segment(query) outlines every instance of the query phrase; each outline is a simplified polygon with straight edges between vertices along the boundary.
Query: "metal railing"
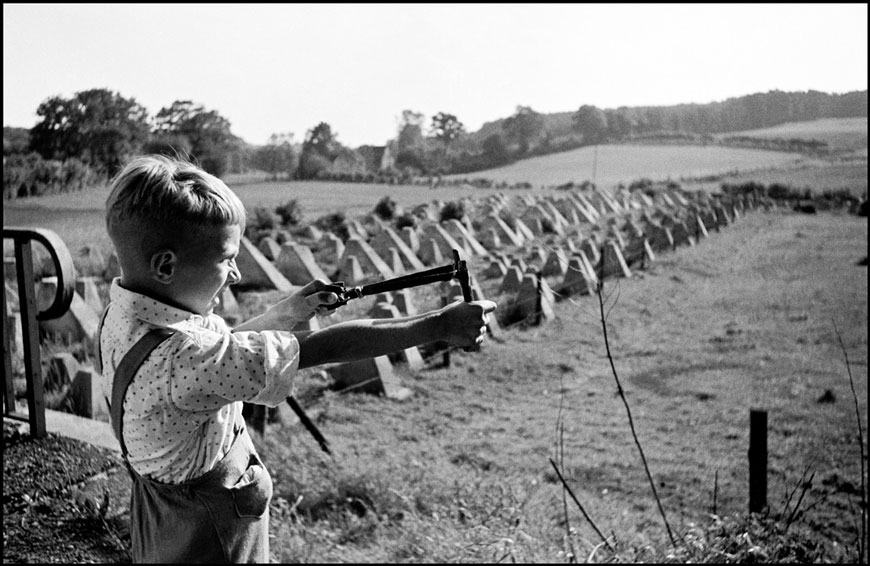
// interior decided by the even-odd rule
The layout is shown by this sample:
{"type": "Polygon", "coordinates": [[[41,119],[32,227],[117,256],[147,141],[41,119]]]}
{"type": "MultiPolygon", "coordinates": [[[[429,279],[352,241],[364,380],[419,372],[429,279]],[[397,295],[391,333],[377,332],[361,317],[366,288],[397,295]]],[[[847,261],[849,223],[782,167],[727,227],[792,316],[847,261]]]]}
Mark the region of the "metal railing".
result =
{"type": "Polygon", "coordinates": [[[15,251],[15,268],[17,279],[19,308],[22,327],[24,368],[25,372],[28,413],[24,414],[16,411],[12,366],[12,351],[10,346],[11,319],[4,289],[3,298],[4,382],[4,417],[29,422],[31,437],[40,438],[46,435],[45,404],[40,350],[38,321],[60,318],[69,310],[75,290],[75,272],[72,258],[66,245],[57,234],[50,230],[38,228],[3,227],[3,240],[13,239],[15,251]],[[33,241],[39,242],[50,254],[57,280],[57,288],[51,305],[43,311],[37,311],[32,245],[33,241]]]}

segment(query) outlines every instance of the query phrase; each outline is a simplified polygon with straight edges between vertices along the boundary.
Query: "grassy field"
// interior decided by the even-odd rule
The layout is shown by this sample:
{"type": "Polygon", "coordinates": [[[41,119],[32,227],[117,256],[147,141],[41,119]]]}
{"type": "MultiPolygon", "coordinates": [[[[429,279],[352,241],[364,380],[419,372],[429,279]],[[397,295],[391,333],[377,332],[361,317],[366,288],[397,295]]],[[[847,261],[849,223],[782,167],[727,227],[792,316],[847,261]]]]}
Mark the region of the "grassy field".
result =
{"type": "Polygon", "coordinates": [[[795,154],[780,152],[712,146],[694,146],[614,145],[581,148],[571,151],[531,158],[503,167],[469,175],[509,182],[529,182],[536,186],[543,185],[557,185],[571,181],[578,182],[589,180],[600,186],[608,188],[644,177],[656,180],[677,179],[689,176],[693,177],[736,170],[742,171],[792,166],[802,158],[795,154]]]}
{"type": "Polygon", "coordinates": [[[853,150],[862,148],[866,151],[868,140],[868,118],[836,118],[822,119],[805,122],[792,122],[768,128],[750,130],[718,135],[718,137],[744,136],[764,138],[801,139],[825,141],[833,151],[853,150]]]}
{"type": "MultiPolygon", "coordinates": [[[[415,396],[403,402],[360,395],[329,394],[310,404],[319,426],[335,445],[336,459],[325,459],[300,427],[276,427],[262,442],[264,457],[274,474],[277,497],[273,547],[277,560],[363,562],[490,562],[502,560],[562,562],[571,546],[583,562],[601,540],[569,499],[570,535],[566,537],[562,491],[548,461],[563,451],[567,480],[598,529],[617,540],[617,557],[599,548],[597,560],[662,562],[670,552],[665,530],[646,480],[606,356],[596,300],[589,296],[557,303],[555,320],[540,327],[507,330],[478,354],[454,354],[452,367],[399,375],[415,396]],[[562,437],[556,433],[560,419],[565,428],[562,437]]],[[[749,409],[769,411],[769,502],[772,515],[785,513],[788,496],[813,472],[803,505],[808,513],[791,526],[792,540],[822,545],[827,560],[854,551],[854,524],[860,479],[855,417],[847,371],[832,322],[843,336],[855,376],[862,417],[866,423],[867,270],[855,263],[867,254],[867,220],[862,218],[828,215],[810,216],[757,212],[695,246],[660,257],[651,269],[606,287],[609,338],[618,371],[667,516],[678,536],[711,523],[714,502],[721,518],[746,511],[747,499],[747,448],[749,409]],[[830,390],[833,402],[820,402],[830,390]]],[[[487,295],[504,305],[506,298],[496,295],[497,281],[484,280],[487,295]]]]}

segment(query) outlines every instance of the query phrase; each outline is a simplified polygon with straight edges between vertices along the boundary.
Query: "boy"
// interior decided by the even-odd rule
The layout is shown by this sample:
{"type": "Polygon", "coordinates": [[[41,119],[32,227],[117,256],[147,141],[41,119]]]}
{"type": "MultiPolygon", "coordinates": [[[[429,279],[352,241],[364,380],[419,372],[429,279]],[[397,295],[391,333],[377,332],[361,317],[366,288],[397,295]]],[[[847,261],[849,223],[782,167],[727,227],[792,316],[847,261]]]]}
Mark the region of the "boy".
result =
{"type": "Polygon", "coordinates": [[[291,334],[288,330],[338,299],[324,281],[314,281],[260,315],[231,330],[213,311],[224,288],[242,280],[234,262],[245,226],[245,210],[239,199],[224,183],[191,164],[159,156],[133,159],[115,178],[107,204],[107,227],[121,265],[121,276],[113,281],[98,340],[103,386],[111,405],[113,426],[133,481],[131,504],[132,553],[134,562],[268,562],[268,513],[272,482],[250,439],[241,412],[243,401],[275,407],[291,394],[294,375],[298,368],[374,357],[438,339],[467,347],[482,342],[488,315],[497,306],[490,301],[457,302],[436,311],[399,319],[345,321],[314,332],[291,334]]]}

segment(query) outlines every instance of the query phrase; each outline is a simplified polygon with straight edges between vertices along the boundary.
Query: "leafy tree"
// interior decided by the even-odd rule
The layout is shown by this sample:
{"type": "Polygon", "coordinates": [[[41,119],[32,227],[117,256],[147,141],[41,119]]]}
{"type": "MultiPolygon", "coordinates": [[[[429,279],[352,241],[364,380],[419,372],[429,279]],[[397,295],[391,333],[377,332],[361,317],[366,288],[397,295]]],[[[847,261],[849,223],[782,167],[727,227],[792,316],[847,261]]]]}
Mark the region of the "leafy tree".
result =
{"type": "Polygon", "coordinates": [[[403,110],[398,129],[397,146],[397,152],[417,150],[424,145],[423,124],[425,119],[423,114],[409,110],[403,110]]]}
{"type": "Polygon", "coordinates": [[[420,173],[425,173],[428,169],[425,157],[425,139],[423,133],[423,125],[425,118],[423,114],[409,110],[404,110],[398,126],[398,133],[395,146],[396,150],[395,167],[402,171],[408,169],[420,173]]]}
{"type": "Polygon", "coordinates": [[[337,141],[337,134],[333,132],[330,125],[325,122],[320,122],[317,126],[307,132],[303,145],[302,154],[313,152],[331,161],[337,157],[341,146],[337,141]]]}
{"type": "Polygon", "coordinates": [[[80,158],[92,168],[104,174],[113,175],[129,156],[139,151],[147,139],[149,132],[147,111],[132,98],[128,99],[115,92],[105,89],[92,89],[76,93],[71,100],[56,95],[45,100],[37,109],[37,115],[43,119],[30,130],[30,147],[46,159],[64,160],[75,157],[80,158]]]}
{"type": "Polygon", "coordinates": [[[332,164],[341,152],[342,146],[337,140],[337,135],[332,130],[330,125],[325,122],[321,122],[306,133],[302,148],[297,176],[303,179],[310,179],[317,178],[319,174],[331,171],[332,164]]]}
{"type": "Polygon", "coordinates": [[[273,180],[277,180],[279,174],[284,174],[289,178],[293,177],[296,167],[296,154],[292,144],[293,136],[292,132],[285,134],[272,134],[269,139],[269,143],[256,149],[253,155],[253,163],[255,167],[264,171],[271,175],[273,180]]]}
{"type": "Polygon", "coordinates": [[[24,154],[29,152],[30,142],[30,131],[26,128],[3,126],[3,155],[7,156],[15,154],[24,154]]]}
{"type": "Polygon", "coordinates": [[[168,135],[186,138],[190,145],[190,151],[192,155],[206,171],[219,176],[225,172],[230,153],[240,145],[240,140],[232,133],[230,122],[215,111],[206,109],[201,105],[188,100],[174,102],[170,107],[163,107],[154,118],[154,134],[159,137],[168,135]]]}
{"type": "Polygon", "coordinates": [[[521,155],[528,152],[531,142],[540,135],[544,127],[544,121],[542,116],[529,107],[520,105],[516,107],[516,112],[510,117],[503,122],[502,127],[508,139],[519,144],[519,152],[521,155]]]}
{"type": "Polygon", "coordinates": [[[142,149],[144,153],[164,155],[170,157],[180,158],[186,160],[191,160],[192,152],[192,147],[189,139],[183,135],[168,133],[152,134],[151,138],[144,144],[142,149]]]}
{"type": "Polygon", "coordinates": [[[442,112],[433,116],[430,130],[433,136],[442,143],[442,148],[439,169],[444,170],[446,168],[449,150],[451,145],[465,133],[464,125],[454,115],[442,112]]]}
{"type": "Polygon", "coordinates": [[[448,146],[465,132],[464,125],[454,115],[440,112],[432,117],[431,130],[432,135],[446,146],[448,146]]]}
{"type": "Polygon", "coordinates": [[[583,105],[572,115],[572,122],[575,130],[582,134],[585,141],[591,143],[599,143],[605,139],[607,132],[607,122],[605,113],[600,109],[594,106],[588,105],[583,105]]]}
{"type": "Polygon", "coordinates": [[[609,134],[616,138],[621,138],[632,135],[637,126],[637,121],[634,116],[632,110],[627,107],[623,106],[614,110],[610,109],[605,111],[609,134]]]}
{"type": "Polygon", "coordinates": [[[505,162],[509,159],[509,151],[501,135],[495,132],[482,141],[482,149],[485,157],[494,164],[497,164],[505,162]]]}

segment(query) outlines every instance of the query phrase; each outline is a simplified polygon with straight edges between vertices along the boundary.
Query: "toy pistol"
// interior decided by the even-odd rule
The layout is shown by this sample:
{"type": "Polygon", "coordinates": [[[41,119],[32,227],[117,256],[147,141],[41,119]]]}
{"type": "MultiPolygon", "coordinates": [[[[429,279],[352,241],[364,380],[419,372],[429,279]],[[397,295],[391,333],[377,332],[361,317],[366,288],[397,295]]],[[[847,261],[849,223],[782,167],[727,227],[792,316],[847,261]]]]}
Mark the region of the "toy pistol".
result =
{"type": "Polygon", "coordinates": [[[340,299],[336,302],[322,307],[331,310],[346,304],[349,300],[397,290],[457,279],[462,289],[463,298],[467,303],[472,300],[469,277],[465,260],[461,260],[457,249],[452,250],[454,260],[451,264],[362,286],[347,288],[343,282],[334,282],[324,290],[335,292],[340,299]]]}

